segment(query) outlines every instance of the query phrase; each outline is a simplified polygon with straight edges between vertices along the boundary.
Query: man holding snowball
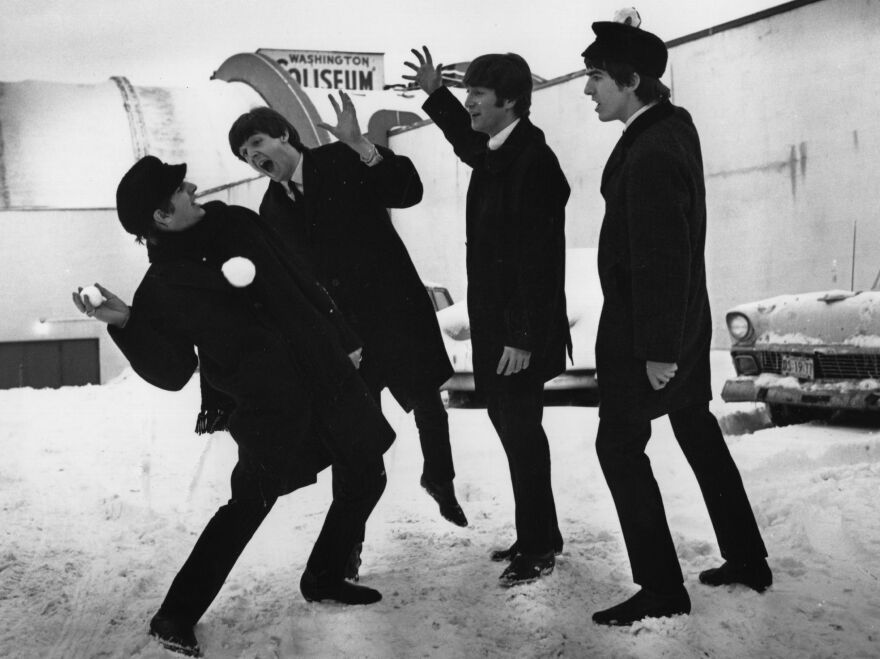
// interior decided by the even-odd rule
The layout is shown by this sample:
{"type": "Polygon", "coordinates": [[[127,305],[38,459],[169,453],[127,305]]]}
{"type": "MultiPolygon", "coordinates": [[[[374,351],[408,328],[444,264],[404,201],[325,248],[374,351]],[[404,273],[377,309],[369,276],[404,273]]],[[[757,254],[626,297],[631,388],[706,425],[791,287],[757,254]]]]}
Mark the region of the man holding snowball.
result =
{"type": "Polygon", "coordinates": [[[98,284],[103,301],[73,293],[77,309],[106,323],[111,336],[141,378],[166,390],[181,390],[198,366],[207,389],[233,401],[227,426],[239,449],[239,460],[231,475],[231,498],[208,523],[149,627],[164,646],[191,656],[201,653],[192,629],[213,600],[242,551],[279,496],[316,481],[317,473],[332,464],[336,472],[344,474],[343,487],[334,488],[334,497],[299,584],[308,601],[330,600],[348,604],[369,604],[382,599],[378,591],[344,580],[345,565],[371,512],[383,492],[386,480],[382,457],[395,436],[357,371],[362,343],[348,326],[324,289],[274,237],[261,219],[249,210],[215,201],[201,206],[193,199],[196,186],[185,180],[186,164],[170,165],[146,155],[125,174],[117,190],[117,210],[124,229],[146,243],[150,265],[129,306],[98,284]]]}

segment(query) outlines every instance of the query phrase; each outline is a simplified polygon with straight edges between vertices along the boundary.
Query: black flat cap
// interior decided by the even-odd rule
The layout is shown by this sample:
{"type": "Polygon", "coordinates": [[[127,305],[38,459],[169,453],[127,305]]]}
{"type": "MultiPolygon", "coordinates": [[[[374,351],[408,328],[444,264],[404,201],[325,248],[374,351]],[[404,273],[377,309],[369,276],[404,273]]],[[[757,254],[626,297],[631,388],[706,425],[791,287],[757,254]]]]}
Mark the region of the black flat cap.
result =
{"type": "Polygon", "coordinates": [[[185,163],[174,165],[164,163],[156,157],[148,155],[137,161],[122,178],[118,186],[116,195],[117,211],[121,223],[126,231],[139,237],[147,236],[153,223],[153,213],[162,206],[184,180],[187,168],[185,163]]]}
{"type": "Polygon", "coordinates": [[[592,29],[597,37],[582,54],[583,59],[596,63],[610,61],[631,65],[639,73],[659,79],[664,73],[668,57],[667,49],[663,41],[654,34],[622,22],[593,22],[592,29]]]}

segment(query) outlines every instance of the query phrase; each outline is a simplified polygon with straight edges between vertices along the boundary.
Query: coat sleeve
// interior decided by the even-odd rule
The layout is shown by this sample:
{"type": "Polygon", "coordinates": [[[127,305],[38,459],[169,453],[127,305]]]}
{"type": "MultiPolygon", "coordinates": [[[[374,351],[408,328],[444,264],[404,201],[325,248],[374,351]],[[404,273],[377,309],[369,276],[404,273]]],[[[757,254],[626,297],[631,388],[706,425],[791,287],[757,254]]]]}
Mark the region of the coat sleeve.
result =
{"type": "Polygon", "coordinates": [[[139,376],[149,383],[159,388],[174,391],[182,389],[190,379],[198,364],[193,342],[180,334],[161,328],[165,324],[165,319],[159,311],[157,295],[149,284],[142,283],[135,295],[129,319],[124,328],[108,326],[108,332],[139,376]]]}
{"type": "Polygon", "coordinates": [[[360,167],[365,183],[378,203],[384,208],[406,208],[416,205],[422,200],[423,192],[423,186],[417,170],[409,158],[398,155],[386,147],[377,147],[383,159],[379,164],[371,167],[361,164],[360,167]]]}
{"type": "Polygon", "coordinates": [[[626,222],[628,231],[633,304],[634,340],[633,352],[636,359],[665,362],[676,362],[680,359],[690,282],[691,250],[688,214],[692,204],[686,167],[667,144],[632,150],[626,166],[626,222]]]}
{"type": "Polygon", "coordinates": [[[449,90],[445,87],[441,87],[432,93],[422,107],[428,115],[440,129],[453,147],[455,153],[463,162],[472,167],[476,166],[487,150],[488,136],[473,130],[470,126],[470,119],[467,111],[449,90]]]}
{"type": "Polygon", "coordinates": [[[532,352],[539,347],[536,342],[547,336],[547,327],[553,317],[553,310],[564,303],[564,261],[560,262],[559,257],[564,251],[565,206],[571,191],[555,156],[548,152],[543,152],[530,165],[522,182],[520,214],[516,239],[515,287],[504,314],[507,335],[505,345],[532,352]]]}

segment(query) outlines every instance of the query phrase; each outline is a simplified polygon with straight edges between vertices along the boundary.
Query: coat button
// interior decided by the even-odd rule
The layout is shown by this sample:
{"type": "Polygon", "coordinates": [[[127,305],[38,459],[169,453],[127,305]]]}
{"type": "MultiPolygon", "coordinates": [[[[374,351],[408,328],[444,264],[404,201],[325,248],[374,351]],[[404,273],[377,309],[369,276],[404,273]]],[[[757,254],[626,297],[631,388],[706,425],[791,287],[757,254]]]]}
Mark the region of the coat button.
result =
{"type": "Polygon", "coordinates": [[[335,287],[338,287],[340,284],[340,280],[339,282],[338,278],[333,278],[331,281],[331,285],[335,287]]]}
{"type": "Polygon", "coordinates": [[[263,308],[263,304],[260,302],[254,302],[253,305],[254,309],[255,309],[259,310],[263,308]]]}

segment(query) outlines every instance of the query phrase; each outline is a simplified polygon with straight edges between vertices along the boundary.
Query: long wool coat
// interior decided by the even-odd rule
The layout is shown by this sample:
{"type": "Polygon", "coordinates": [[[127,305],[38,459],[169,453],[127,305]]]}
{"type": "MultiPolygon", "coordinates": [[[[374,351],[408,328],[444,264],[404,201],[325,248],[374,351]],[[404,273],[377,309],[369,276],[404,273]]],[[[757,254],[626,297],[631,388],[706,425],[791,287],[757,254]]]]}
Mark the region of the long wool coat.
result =
{"type": "Polygon", "coordinates": [[[452,374],[433,306],[404,244],[392,225],[387,208],[408,208],[422,199],[422,184],[411,161],[379,146],[384,161],[373,167],[366,167],[353,150],[339,142],[304,151],[303,173],[304,199],[294,204],[280,184],[271,182],[260,205],[260,214],[278,233],[286,245],[310,263],[317,278],[327,289],[364,343],[363,363],[378,371],[381,380],[405,409],[409,409],[411,396],[440,387],[452,374]]]}
{"type": "Polygon", "coordinates": [[[423,107],[451,143],[457,156],[473,169],[467,194],[466,219],[468,293],[467,297],[472,341],[474,374],[478,390],[497,391],[544,382],[565,371],[566,348],[571,346],[565,296],[565,207],[571,191],[555,155],[545,141],[544,133],[523,116],[499,150],[488,149],[488,136],[471,129],[469,114],[445,86],[430,95],[423,107]],[[495,374],[505,345],[532,352],[528,368],[510,377],[495,374]]]}
{"type": "Polygon", "coordinates": [[[187,383],[198,365],[207,382],[236,403],[229,421],[229,431],[238,444],[240,464],[277,495],[315,481],[317,473],[331,463],[359,464],[386,450],[395,436],[347,356],[360,345],[357,337],[347,327],[326,291],[310,276],[303,274],[254,212],[214,201],[205,205],[206,215],[195,227],[179,234],[163,234],[161,247],[135,293],[128,322],[124,328],[109,327],[110,334],[140,376],[155,386],[177,391],[187,383]],[[235,255],[251,259],[256,265],[256,279],[246,288],[234,288],[221,273],[219,265],[235,255]]]}
{"type": "Polygon", "coordinates": [[[610,155],[603,173],[601,191],[607,205],[600,234],[598,265],[604,300],[597,336],[596,354],[600,399],[600,415],[652,418],[711,399],[709,356],[711,324],[704,260],[706,229],[705,189],[699,136],[688,112],[665,101],[647,110],[628,127],[610,155]],[[652,390],[645,371],[646,360],[678,363],[678,373],[663,390],[652,390]]]}

